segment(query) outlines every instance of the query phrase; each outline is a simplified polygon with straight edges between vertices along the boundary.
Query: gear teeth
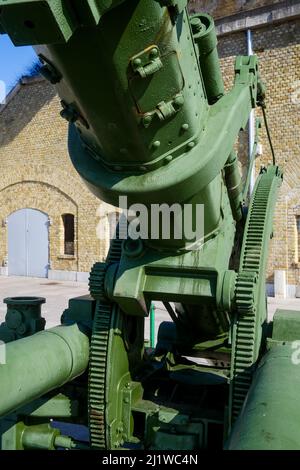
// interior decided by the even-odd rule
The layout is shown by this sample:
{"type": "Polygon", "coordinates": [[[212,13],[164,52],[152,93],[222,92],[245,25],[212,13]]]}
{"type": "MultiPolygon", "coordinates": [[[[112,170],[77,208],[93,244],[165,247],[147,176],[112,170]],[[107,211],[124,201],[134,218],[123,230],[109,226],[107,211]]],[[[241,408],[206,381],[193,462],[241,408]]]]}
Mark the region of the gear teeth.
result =
{"type": "Polygon", "coordinates": [[[89,417],[89,424],[91,447],[95,449],[103,450],[107,449],[106,426],[106,416],[105,412],[106,402],[105,398],[106,388],[107,354],[113,305],[115,305],[104,299],[104,280],[106,267],[108,264],[117,262],[120,260],[122,249],[122,241],[117,238],[112,241],[106,263],[95,263],[90,274],[89,286],[92,297],[97,300],[91,341],[90,354],[89,379],[88,401],[89,417]]]}
{"type": "Polygon", "coordinates": [[[90,295],[96,300],[100,300],[104,298],[105,298],[105,291],[104,284],[106,267],[106,263],[97,262],[93,266],[90,273],[89,280],[89,287],[90,295]]]}
{"type": "Polygon", "coordinates": [[[259,325],[259,318],[256,309],[258,294],[258,287],[264,279],[265,271],[263,259],[266,255],[266,244],[268,240],[268,223],[270,215],[270,203],[275,197],[281,181],[281,175],[274,167],[270,167],[263,171],[258,181],[249,211],[245,233],[240,268],[236,283],[236,304],[237,316],[231,378],[232,425],[239,415],[251,384],[254,365],[257,359],[256,344],[256,336],[259,325]]]}

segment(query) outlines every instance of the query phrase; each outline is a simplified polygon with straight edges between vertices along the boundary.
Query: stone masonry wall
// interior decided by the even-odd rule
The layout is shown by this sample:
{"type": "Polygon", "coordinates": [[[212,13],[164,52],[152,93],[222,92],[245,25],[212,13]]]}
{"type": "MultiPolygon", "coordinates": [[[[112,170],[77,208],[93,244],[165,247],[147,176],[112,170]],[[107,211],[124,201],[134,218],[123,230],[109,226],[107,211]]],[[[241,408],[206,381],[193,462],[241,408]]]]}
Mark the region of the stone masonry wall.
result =
{"type": "Polygon", "coordinates": [[[1,166],[0,193],[0,265],[4,266],[7,261],[7,217],[14,211],[24,208],[32,208],[47,213],[50,219],[49,236],[50,265],[53,270],[62,270],[88,272],[93,263],[104,258],[107,248],[106,240],[101,243],[96,236],[96,227],[99,221],[97,213],[100,201],[90,193],[71,164],[67,150],[67,123],[59,115],[61,106],[52,86],[43,80],[32,79],[27,84],[23,85],[2,111],[0,115],[0,154],[1,166]],[[63,246],[63,228],[61,215],[68,213],[75,215],[75,256],[64,255],[63,246]]]}
{"type": "MultiPolygon", "coordinates": [[[[278,269],[284,269],[288,272],[287,280],[290,285],[300,285],[299,271],[300,267],[298,240],[296,226],[296,217],[300,215],[300,19],[290,21],[275,25],[271,24],[252,31],[254,52],[259,57],[261,75],[267,86],[267,114],[278,163],[284,170],[284,180],[276,210],[274,225],[274,238],[271,244],[268,274],[269,281],[273,281],[273,270],[278,269]]],[[[239,32],[219,37],[219,52],[225,81],[226,89],[231,86],[234,75],[234,61],[236,55],[247,53],[246,42],[246,32],[239,32]]],[[[196,11],[206,11],[218,17],[223,17],[246,8],[250,9],[278,2],[274,1],[253,2],[239,1],[199,1],[191,2],[192,9],[196,11]]],[[[271,154],[264,126],[261,132],[261,140],[263,152],[262,157],[258,158],[256,166],[257,172],[261,166],[271,162],[271,154]]],[[[247,136],[244,135],[240,155],[245,166],[245,148],[247,148],[247,136]]],[[[256,115],[262,117],[259,110],[256,115]]]]}
{"type": "Polygon", "coordinates": [[[279,3],[283,0],[217,0],[190,0],[189,5],[191,11],[199,11],[199,10],[210,13],[216,19],[221,18],[232,15],[236,13],[249,11],[260,7],[264,7],[278,3],[279,3]]]}

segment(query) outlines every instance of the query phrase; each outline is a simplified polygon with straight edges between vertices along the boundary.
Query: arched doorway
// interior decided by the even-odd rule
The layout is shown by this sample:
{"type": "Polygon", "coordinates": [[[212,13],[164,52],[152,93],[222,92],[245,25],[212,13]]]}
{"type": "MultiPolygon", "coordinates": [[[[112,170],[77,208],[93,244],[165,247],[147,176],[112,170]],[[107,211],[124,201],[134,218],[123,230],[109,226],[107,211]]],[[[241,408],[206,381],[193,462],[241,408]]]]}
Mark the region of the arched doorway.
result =
{"type": "Polygon", "coordinates": [[[49,220],[48,215],[40,211],[26,208],[17,211],[11,214],[8,218],[8,274],[12,275],[36,277],[44,278],[48,276],[49,262],[49,220]]]}

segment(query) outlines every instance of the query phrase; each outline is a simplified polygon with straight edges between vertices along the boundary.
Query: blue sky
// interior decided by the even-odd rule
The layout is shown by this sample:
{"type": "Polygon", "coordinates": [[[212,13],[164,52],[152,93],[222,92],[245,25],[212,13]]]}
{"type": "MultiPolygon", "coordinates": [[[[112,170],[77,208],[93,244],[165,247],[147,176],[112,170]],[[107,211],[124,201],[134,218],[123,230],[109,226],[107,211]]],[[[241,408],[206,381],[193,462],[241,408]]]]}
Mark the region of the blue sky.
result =
{"type": "Polygon", "coordinates": [[[12,86],[15,84],[17,79],[29,68],[36,60],[36,55],[34,51],[31,47],[15,47],[12,43],[7,35],[0,35],[0,81],[4,81],[6,85],[6,92],[8,93],[12,86]]]}

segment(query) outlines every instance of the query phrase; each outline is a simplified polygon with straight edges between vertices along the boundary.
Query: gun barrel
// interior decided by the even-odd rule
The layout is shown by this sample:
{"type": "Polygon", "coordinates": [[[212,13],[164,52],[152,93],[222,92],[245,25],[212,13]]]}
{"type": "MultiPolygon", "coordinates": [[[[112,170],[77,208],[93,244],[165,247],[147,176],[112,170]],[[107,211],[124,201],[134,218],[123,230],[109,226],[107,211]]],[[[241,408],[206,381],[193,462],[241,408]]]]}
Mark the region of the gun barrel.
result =
{"type": "Polygon", "coordinates": [[[10,413],[52,390],[61,386],[83,373],[87,367],[89,359],[89,338],[75,325],[71,326],[61,326],[38,333],[30,337],[15,341],[6,345],[5,364],[0,365],[0,380],[1,386],[0,409],[0,418],[10,413]]]}
{"type": "MultiPolygon", "coordinates": [[[[300,412],[297,402],[300,384],[299,361],[299,351],[293,347],[293,343],[282,344],[284,345],[273,346],[269,352],[264,356],[255,374],[254,379],[243,409],[233,429],[226,447],[229,450],[298,450],[300,446],[300,436],[299,432],[300,412]]],[[[296,347],[299,342],[295,342],[296,347]]]]}

